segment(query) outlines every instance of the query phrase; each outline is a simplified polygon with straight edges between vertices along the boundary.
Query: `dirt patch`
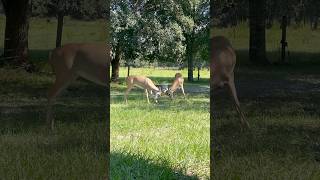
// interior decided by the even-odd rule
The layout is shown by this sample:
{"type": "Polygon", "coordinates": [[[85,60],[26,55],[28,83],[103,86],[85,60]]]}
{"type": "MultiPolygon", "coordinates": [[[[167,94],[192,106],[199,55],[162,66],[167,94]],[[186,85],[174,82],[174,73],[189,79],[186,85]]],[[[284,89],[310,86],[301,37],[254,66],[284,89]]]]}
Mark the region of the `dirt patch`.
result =
{"type": "Polygon", "coordinates": [[[210,86],[202,85],[186,85],[184,86],[185,92],[186,93],[209,93],[210,91],[210,86]]]}

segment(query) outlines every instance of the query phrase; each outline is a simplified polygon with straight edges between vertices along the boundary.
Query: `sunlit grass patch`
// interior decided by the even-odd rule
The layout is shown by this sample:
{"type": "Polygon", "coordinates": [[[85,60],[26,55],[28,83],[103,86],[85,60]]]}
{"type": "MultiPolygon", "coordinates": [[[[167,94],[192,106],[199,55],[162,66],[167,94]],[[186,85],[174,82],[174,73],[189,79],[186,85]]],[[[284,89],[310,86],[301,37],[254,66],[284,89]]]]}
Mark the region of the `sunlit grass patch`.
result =
{"type": "MultiPolygon", "coordinates": [[[[187,91],[187,97],[183,98],[181,91],[176,93],[174,100],[170,100],[169,97],[164,96],[160,97],[158,105],[151,100],[151,104],[147,104],[143,89],[136,88],[128,95],[128,104],[124,104],[123,93],[125,90],[125,83],[112,84],[111,93],[111,149],[112,153],[121,154],[129,154],[139,158],[134,158],[121,162],[116,162],[112,158],[111,163],[111,173],[112,177],[117,177],[121,174],[130,178],[137,177],[144,179],[177,179],[181,178],[192,179],[209,179],[209,98],[208,93],[190,94],[187,91]],[[141,163],[141,159],[147,160],[147,164],[141,163]],[[158,167],[153,170],[154,166],[158,167]]],[[[172,70],[162,70],[158,69],[151,71],[144,69],[134,69],[133,74],[145,75],[149,77],[153,80],[161,77],[161,80],[171,83],[176,71],[172,70]]],[[[194,86],[201,86],[196,83],[194,86]]]]}

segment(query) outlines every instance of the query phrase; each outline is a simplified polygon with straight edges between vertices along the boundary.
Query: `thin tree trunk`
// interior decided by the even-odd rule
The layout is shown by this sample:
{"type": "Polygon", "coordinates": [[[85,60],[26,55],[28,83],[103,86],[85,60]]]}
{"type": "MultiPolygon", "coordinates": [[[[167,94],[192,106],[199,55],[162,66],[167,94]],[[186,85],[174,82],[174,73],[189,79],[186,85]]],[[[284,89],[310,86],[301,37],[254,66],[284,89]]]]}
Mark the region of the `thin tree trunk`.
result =
{"type": "Polygon", "coordinates": [[[34,69],[30,62],[28,60],[28,33],[29,27],[30,7],[29,0],[11,1],[13,0],[2,0],[6,15],[5,39],[4,42],[4,54],[3,56],[4,60],[4,64],[5,64],[17,67],[22,67],[29,71],[33,71],[34,69]]]}
{"type": "Polygon", "coordinates": [[[130,76],[130,65],[128,63],[127,73],[127,77],[130,76]]]}
{"type": "Polygon", "coordinates": [[[186,56],[188,64],[188,81],[192,82],[193,80],[193,47],[192,49],[193,45],[193,39],[192,35],[187,35],[186,38],[187,45],[186,46],[186,56]]]}
{"type": "Polygon", "coordinates": [[[311,27],[312,30],[316,30],[318,27],[318,17],[317,16],[313,16],[312,18],[311,27]]]}
{"type": "Polygon", "coordinates": [[[121,52],[120,45],[117,45],[115,54],[115,58],[111,61],[112,67],[112,75],[111,80],[114,82],[118,82],[119,78],[119,70],[120,66],[121,52]]]}
{"type": "Polygon", "coordinates": [[[265,0],[250,0],[249,2],[249,6],[250,36],[249,53],[250,61],[254,63],[255,64],[269,64],[269,62],[266,57],[266,44],[265,33],[266,21],[265,16],[266,8],[266,4],[265,0]]]}
{"type": "Polygon", "coordinates": [[[282,31],[281,49],[281,63],[285,63],[286,59],[285,61],[286,57],[286,51],[287,43],[286,39],[287,25],[287,17],[285,16],[283,16],[282,19],[281,27],[282,31]]]}
{"type": "Polygon", "coordinates": [[[63,28],[64,14],[63,10],[59,10],[58,15],[58,21],[57,30],[56,43],[56,47],[61,47],[62,37],[63,28]]]}

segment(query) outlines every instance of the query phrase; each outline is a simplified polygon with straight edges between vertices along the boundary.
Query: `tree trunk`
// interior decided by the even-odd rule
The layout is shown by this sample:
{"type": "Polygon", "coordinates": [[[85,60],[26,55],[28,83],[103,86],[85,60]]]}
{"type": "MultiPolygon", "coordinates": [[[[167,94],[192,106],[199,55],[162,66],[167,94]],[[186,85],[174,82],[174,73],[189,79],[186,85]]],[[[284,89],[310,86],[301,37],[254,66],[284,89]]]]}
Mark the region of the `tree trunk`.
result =
{"type": "Polygon", "coordinates": [[[21,0],[17,1],[7,0],[2,0],[6,16],[5,38],[4,43],[4,62],[5,64],[17,67],[22,67],[29,71],[33,71],[34,68],[28,60],[28,33],[29,27],[30,7],[29,0],[21,0]]]}
{"type": "Polygon", "coordinates": [[[115,58],[111,61],[112,67],[112,76],[111,78],[112,82],[118,82],[119,78],[119,70],[120,66],[121,52],[120,45],[117,45],[115,53],[115,58]]]}
{"type": "Polygon", "coordinates": [[[265,0],[250,0],[249,3],[249,8],[250,34],[249,55],[250,61],[254,63],[255,64],[269,64],[269,62],[266,57],[266,46],[265,31],[266,21],[265,16],[266,8],[266,4],[265,0]]]}
{"type": "Polygon", "coordinates": [[[193,81],[193,47],[192,49],[193,45],[193,39],[192,35],[187,35],[186,38],[186,57],[188,64],[188,81],[191,82],[193,81]]]}
{"type": "Polygon", "coordinates": [[[127,67],[128,65],[127,72],[127,77],[130,76],[130,65],[128,63],[127,67]]]}
{"type": "Polygon", "coordinates": [[[313,16],[311,22],[311,30],[316,30],[318,26],[318,17],[317,16],[313,16]]]}
{"type": "Polygon", "coordinates": [[[63,26],[64,14],[63,10],[59,10],[58,13],[58,21],[57,30],[56,43],[56,47],[61,47],[62,38],[63,26]]]}
{"type": "Polygon", "coordinates": [[[287,17],[285,16],[283,16],[282,19],[281,27],[282,31],[281,49],[281,63],[285,63],[286,59],[285,61],[286,55],[286,51],[287,43],[286,39],[287,25],[287,17]]]}

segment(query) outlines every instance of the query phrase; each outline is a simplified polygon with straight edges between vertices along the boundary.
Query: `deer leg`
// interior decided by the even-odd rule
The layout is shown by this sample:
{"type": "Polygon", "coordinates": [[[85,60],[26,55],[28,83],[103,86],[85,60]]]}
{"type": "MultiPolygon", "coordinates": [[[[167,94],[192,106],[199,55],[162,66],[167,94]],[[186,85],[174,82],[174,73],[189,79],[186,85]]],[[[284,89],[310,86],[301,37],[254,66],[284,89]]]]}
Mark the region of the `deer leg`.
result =
{"type": "Polygon", "coordinates": [[[228,85],[231,95],[233,98],[234,105],[236,109],[238,114],[239,114],[241,123],[242,125],[248,128],[250,127],[248,122],[246,120],[240,108],[240,104],[237,96],[235,85],[233,80],[232,80],[228,82],[228,85]]]}
{"type": "Polygon", "coordinates": [[[127,88],[125,94],[125,103],[128,104],[128,102],[127,97],[132,88],[132,86],[131,85],[127,85],[127,88]]]}
{"type": "Polygon", "coordinates": [[[150,104],[149,98],[148,95],[148,91],[149,90],[145,89],[145,92],[148,104],[150,104]]]}
{"type": "Polygon", "coordinates": [[[55,101],[55,99],[61,92],[64,89],[78,76],[74,75],[68,75],[70,76],[65,76],[61,77],[57,76],[55,82],[48,92],[48,97],[47,116],[47,124],[52,131],[54,128],[54,119],[52,111],[52,107],[55,101]]]}
{"type": "Polygon", "coordinates": [[[186,97],[183,84],[181,84],[181,89],[185,99],[185,97],[186,97]]]}

